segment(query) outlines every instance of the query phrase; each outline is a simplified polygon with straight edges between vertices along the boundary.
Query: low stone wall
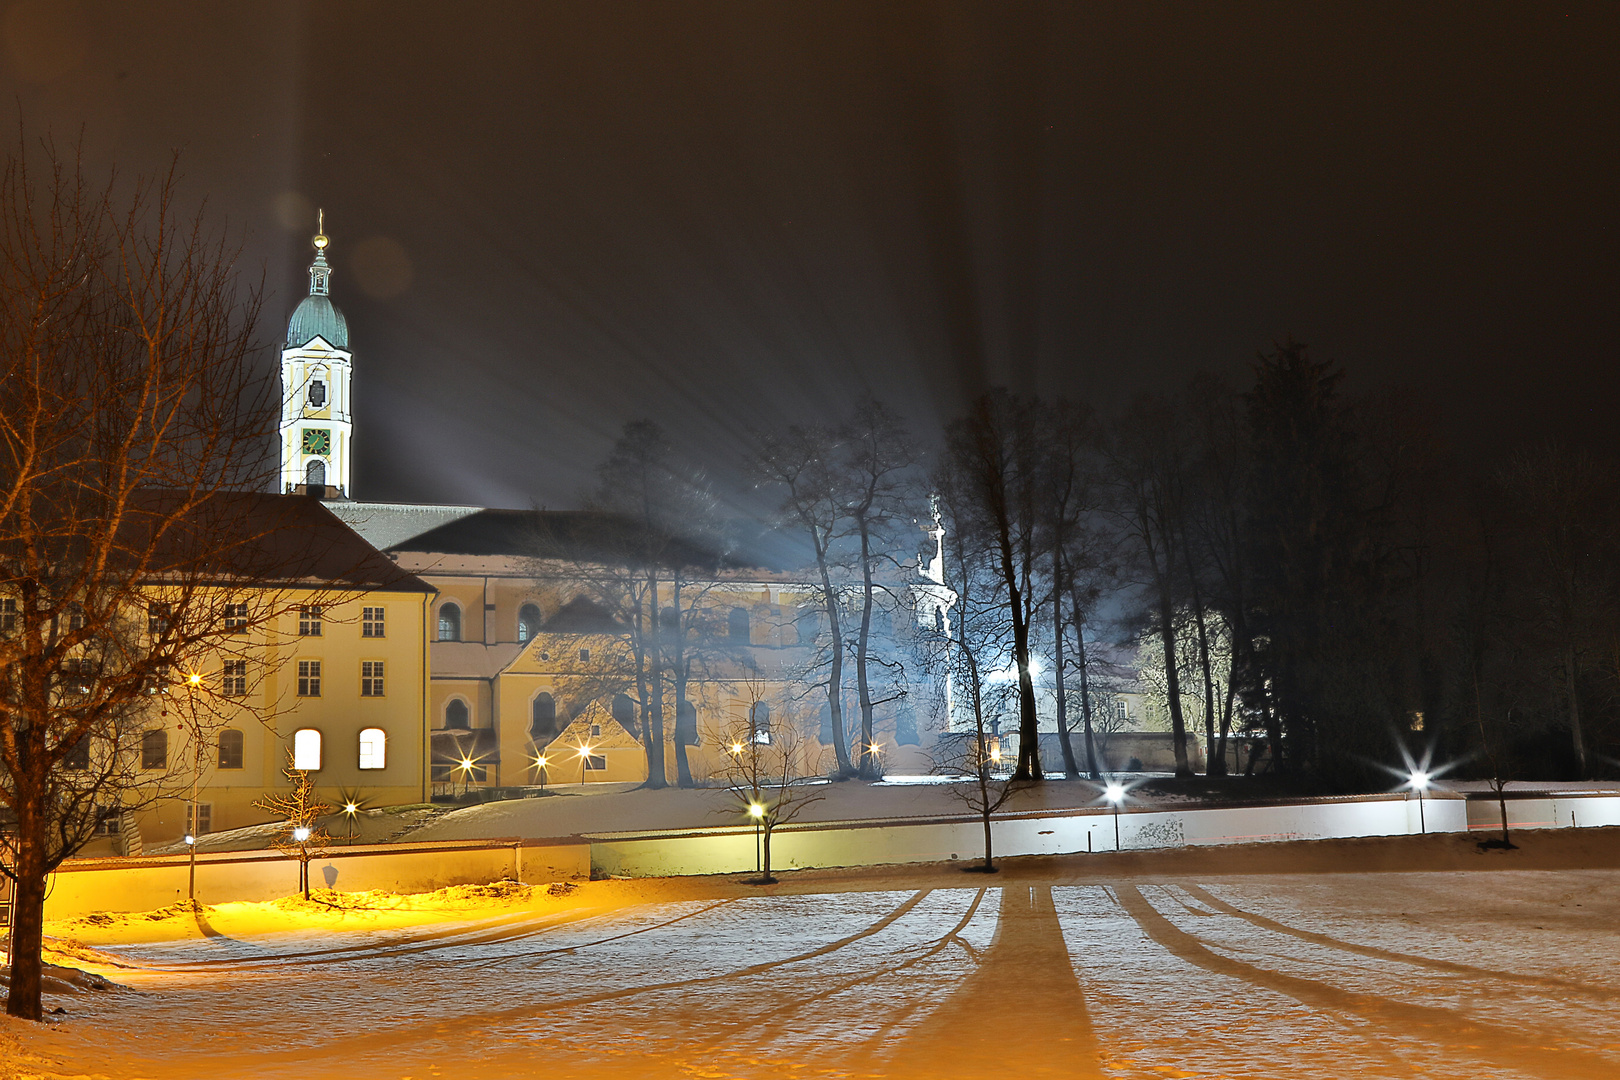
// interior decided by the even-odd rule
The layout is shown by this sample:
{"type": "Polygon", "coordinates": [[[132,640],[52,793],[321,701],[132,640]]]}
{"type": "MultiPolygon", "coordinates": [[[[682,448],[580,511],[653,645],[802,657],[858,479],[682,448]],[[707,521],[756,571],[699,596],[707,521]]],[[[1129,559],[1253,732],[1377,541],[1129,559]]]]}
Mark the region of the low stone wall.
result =
{"type": "MultiPolygon", "coordinates": [[[[1591,827],[1620,825],[1620,796],[1615,795],[1574,793],[1557,795],[1516,796],[1510,792],[1505,799],[1509,828],[1550,828],[1591,827]]],[[[1499,830],[1501,826],[1501,808],[1494,794],[1473,794],[1467,804],[1468,829],[1478,831],[1499,830]]]]}
{"type": "MultiPolygon", "coordinates": [[[[1238,843],[1466,831],[1469,805],[1459,796],[1416,798],[1388,795],[1260,806],[1124,811],[1117,816],[1118,844],[1124,850],[1191,845],[1238,843]]],[[[784,826],[773,833],[772,864],[782,869],[855,866],[978,858],[983,850],[982,822],[975,817],[900,821],[880,821],[784,826]]],[[[593,874],[635,877],[747,872],[756,866],[756,830],[746,827],[590,835],[593,874]]],[[[991,825],[997,856],[1070,854],[1115,849],[1116,819],[1110,810],[1099,808],[997,818],[991,825]]]]}
{"type": "MultiPolygon", "coordinates": [[[[377,889],[403,893],[425,892],[457,884],[481,884],[512,877],[533,882],[587,877],[590,872],[590,848],[586,842],[500,840],[344,847],[310,863],[311,885],[353,892],[377,889]]],[[[70,859],[51,877],[45,913],[46,919],[63,919],[98,911],[144,911],[186,900],[190,870],[188,856],[182,854],[142,858],[70,859]]],[[[300,876],[296,859],[270,852],[199,853],[196,864],[196,899],[207,904],[235,901],[262,901],[295,894],[300,876]]]]}

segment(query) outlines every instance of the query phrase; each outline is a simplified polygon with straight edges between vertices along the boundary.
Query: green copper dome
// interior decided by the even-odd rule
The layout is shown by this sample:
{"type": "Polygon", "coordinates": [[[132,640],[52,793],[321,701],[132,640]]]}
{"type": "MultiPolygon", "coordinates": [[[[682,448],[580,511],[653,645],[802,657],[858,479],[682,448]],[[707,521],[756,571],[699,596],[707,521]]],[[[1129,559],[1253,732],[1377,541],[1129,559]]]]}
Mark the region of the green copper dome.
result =
{"type": "Polygon", "coordinates": [[[305,297],[295,310],[288,324],[286,343],[291,346],[303,346],[319,335],[335,348],[346,349],[348,345],[346,319],[326,295],[314,294],[305,297]]]}

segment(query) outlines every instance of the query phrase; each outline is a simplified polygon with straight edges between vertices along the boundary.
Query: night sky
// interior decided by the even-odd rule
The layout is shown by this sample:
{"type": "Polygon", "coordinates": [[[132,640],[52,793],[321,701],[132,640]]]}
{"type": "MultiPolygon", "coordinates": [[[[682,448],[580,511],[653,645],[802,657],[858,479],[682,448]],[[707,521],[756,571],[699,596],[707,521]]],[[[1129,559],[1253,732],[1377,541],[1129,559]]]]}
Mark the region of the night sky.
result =
{"type": "Polygon", "coordinates": [[[1620,436],[1620,276],[1616,260],[1620,151],[1620,5],[1240,4],[564,3],[80,4],[23,0],[3,12],[0,90],[31,126],[71,138],[82,124],[92,165],[148,170],[180,147],[188,186],[245,239],[244,270],[267,281],[266,341],[276,342],[306,284],[315,205],[326,209],[335,300],[347,315],[356,361],[359,498],[571,506],[622,422],[650,414],[723,477],[745,444],[745,425],[835,418],[864,391],[889,400],[931,430],[986,385],[1086,396],[1105,407],[1140,387],[1170,386],[1199,366],[1243,376],[1256,351],[1289,334],[1348,366],[1352,391],[1406,388],[1434,405],[1465,454],[1552,436],[1607,448],[1620,436]]]}

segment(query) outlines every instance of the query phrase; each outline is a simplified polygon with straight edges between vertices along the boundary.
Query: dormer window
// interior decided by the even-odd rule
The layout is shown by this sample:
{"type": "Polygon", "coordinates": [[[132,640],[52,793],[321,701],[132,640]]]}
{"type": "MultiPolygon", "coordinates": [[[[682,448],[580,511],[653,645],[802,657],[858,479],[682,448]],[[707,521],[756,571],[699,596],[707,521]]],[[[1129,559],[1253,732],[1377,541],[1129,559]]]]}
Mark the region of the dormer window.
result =
{"type": "Polygon", "coordinates": [[[326,400],[326,387],[323,381],[318,379],[310,382],[308,390],[307,400],[310,407],[318,409],[325,406],[326,400]]]}

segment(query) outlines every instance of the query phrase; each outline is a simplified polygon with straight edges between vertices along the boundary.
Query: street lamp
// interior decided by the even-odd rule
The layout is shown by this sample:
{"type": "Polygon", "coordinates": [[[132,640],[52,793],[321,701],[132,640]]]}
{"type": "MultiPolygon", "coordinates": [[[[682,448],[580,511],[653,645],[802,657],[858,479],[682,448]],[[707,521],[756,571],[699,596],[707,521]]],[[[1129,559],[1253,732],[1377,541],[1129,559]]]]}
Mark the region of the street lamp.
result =
{"type": "Polygon", "coordinates": [[[762,823],[765,813],[765,806],[757,801],[751,801],[747,809],[749,816],[754,819],[756,828],[756,873],[762,873],[762,859],[760,843],[760,835],[762,823]]]}
{"type": "Polygon", "coordinates": [[[546,770],[548,763],[548,757],[542,753],[535,758],[535,762],[538,773],[542,795],[544,793],[547,777],[546,770]]]}
{"type": "Polygon", "coordinates": [[[1120,809],[1125,797],[1125,788],[1117,782],[1110,781],[1107,785],[1104,792],[1105,799],[1112,805],[1114,820],[1116,840],[1116,852],[1121,849],[1119,818],[1120,809]]]}
{"type": "Polygon", "coordinates": [[[342,811],[348,819],[349,831],[348,839],[351,845],[354,839],[357,822],[358,804],[351,799],[345,801],[342,811]]]}
{"type": "Polygon", "coordinates": [[[1412,772],[1408,782],[1409,786],[1417,793],[1420,812],[1420,832],[1426,835],[1426,824],[1424,806],[1424,794],[1430,785],[1431,777],[1429,773],[1420,769],[1412,772]]]}
{"type": "Polygon", "coordinates": [[[581,745],[578,750],[578,754],[581,766],[581,781],[582,786],[586,782],[585,778],[586,768],[591,753],[594,748],[588,745],[581,745]]]}

